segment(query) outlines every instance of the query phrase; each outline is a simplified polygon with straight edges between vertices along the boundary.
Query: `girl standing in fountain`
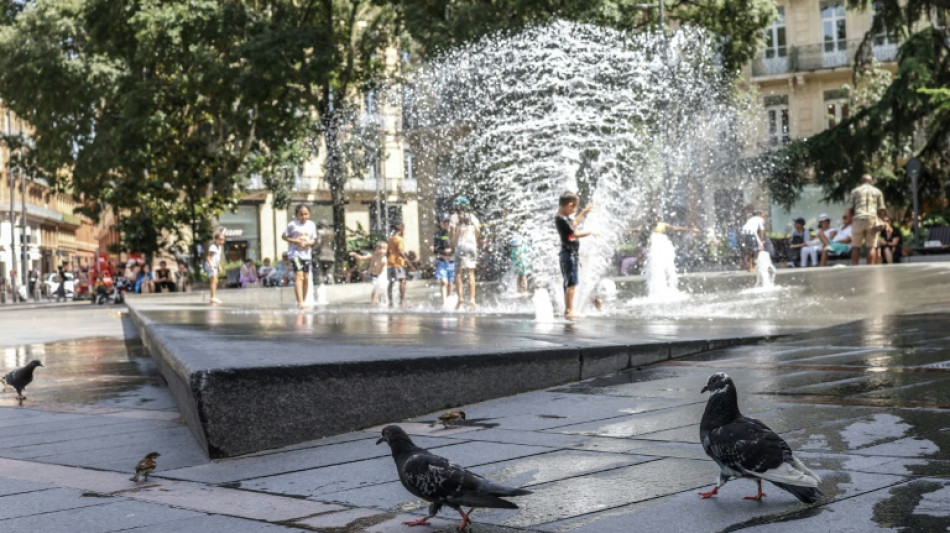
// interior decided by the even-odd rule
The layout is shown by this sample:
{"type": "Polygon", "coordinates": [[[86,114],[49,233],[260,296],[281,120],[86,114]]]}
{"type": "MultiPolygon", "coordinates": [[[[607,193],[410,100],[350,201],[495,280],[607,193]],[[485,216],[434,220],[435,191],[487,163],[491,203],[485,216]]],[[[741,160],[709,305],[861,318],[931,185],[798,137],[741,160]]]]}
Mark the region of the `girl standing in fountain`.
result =
{"type": "Polygon", "coordinates": [[[457,214],[453,216],[451,227],[452,235],[452,247],[455,253],[457,280],[458,301],[455,309],[460,309],[464,301],[464,288],[467,282],[469,293],[469,299],[468,304],[470,308],[475,309],[475,271],[478,260],[478,241],[480,237],[480,230],[479,221],[471,211],[471,207],[467,197],[461,196],[456,201],[457,214]]]}
{"type": "Polygon", "coordinates": [[[290,244],[288,254],[294,273],[294,290],[298,308],[302,310],[305,306],[304,302],[311,285],[309,275],[312,263],[312,248],[316,241],[317,231],[313,222],[309,220],[310,216],[310,211],[308,207],[301,204],[296,207],[295,212],[296,219],[290,222],[282,235],[282,239],[290,244]]]}
{"type": "Polygon", "coordinates": [[[561,241],[560,254],[560,267],[563,279],[565,308],[564,316],[568,319],[574,318],[573,303],[575,288],[578,283],[579,257],[579,239],[593,234],[589,231],[580,232],[576,231],[594,205],[589,203],[576,217],[574,217],[581,199],[575,192],[565,192],[560,196],[558,209],[555,219],[555,224],[561,241]]]}

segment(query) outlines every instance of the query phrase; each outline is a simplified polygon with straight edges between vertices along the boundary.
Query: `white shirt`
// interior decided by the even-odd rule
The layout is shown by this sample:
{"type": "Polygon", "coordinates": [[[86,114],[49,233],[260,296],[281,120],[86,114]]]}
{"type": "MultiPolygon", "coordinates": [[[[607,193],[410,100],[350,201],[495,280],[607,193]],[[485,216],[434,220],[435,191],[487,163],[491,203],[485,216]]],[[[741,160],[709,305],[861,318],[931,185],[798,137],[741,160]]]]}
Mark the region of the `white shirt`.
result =
{"type": "Polygon", "coordinates": [[[477,250],[477,240],[476,231],[479,227],[479,221],[475,215],[471,213],[467,213],[469,224],[462,223],[458,214],[453,214],[450,220],[450,226],[454,232],[457,232],[457,247],[473,250],[477,250]]]}
{"type": "Polygon", "coordinates": [[[216,244],[212,243],[209,247],[210,260],[210,264],[212,268],[217,269],[219,268],[221,259],[221,255],[222,249],[216,244]]]}
{"type": "Polygon", "coordinates": [[[839,228],[837,233],[833,239],[834,242],[842,242],[848,239],[852,236],[852,227],[853,226],[849,225],[843,228],[839,228]]]}
{"type": "MultiPolygon", "coordinates": [[[[288,225],[282,236],[289,238],[297,238],[301,236],[307,236],[310,241],[315,241],[317,233],[315,224],[309,220],[302,224],[298,220],[294,219],[288,225]]],[[[312,259],[312,247],[306,247],[302,248],[291,242],[289,245],[288,255],[290,259],[297,259],[309,261],[312,259]]]]}
{"type": "Polygon", "coordinates": [[[742,229],[742,233],[758,236],[760,231],[764,232],[765,228],[765,222],[763,218],[759,216],[753,216],[746,222],[742,229]]]}

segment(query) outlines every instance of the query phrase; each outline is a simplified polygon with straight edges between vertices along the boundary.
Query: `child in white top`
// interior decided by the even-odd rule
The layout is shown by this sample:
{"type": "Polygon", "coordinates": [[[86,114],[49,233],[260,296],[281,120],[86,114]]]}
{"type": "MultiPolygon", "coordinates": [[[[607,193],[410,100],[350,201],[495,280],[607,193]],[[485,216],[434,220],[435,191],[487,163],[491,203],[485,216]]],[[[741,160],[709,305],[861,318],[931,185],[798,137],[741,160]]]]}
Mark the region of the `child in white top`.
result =
{"type": "Polygon", "coordinates": [[[304,205],[298,205],[295,210],[295,220],[290,222],[282,235],[282,239],[290,244],[288,256],[295,274],[294,290],[298,305],[298,309],[303,309],[310,285],[309,273],[312,267],[312,248],[316,241],[317,231],[313,222],[309,220],[310,216],[310,209],[304,205]]]}
{"type": "Polygon", "coordinates": [[[209,277],[210,293],[210,302],[212,305],[222,303],[216,296],[217,285],[220,272],[220,268],[223,246],[225,242],[225,236],[223,228],[214,232],[213,243],[209,246],[204,263],[205,270],[209,277]]]}

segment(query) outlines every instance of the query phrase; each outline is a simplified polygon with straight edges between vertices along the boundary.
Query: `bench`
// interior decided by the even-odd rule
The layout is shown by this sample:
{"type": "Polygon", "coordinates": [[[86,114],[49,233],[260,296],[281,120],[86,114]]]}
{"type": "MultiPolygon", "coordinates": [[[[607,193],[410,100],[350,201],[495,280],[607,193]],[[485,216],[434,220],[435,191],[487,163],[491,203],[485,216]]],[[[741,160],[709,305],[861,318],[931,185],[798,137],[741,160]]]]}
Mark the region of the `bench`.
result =
{"type": "Polygon", "coordinates": [[[950,226],[934,226],[929,229],[927,238],[924,246],[914,247],[915,252],[921,254],[935,254],[950,253],[950,226]],[[940,243],[939,245],[935,243],[940,243]]]}

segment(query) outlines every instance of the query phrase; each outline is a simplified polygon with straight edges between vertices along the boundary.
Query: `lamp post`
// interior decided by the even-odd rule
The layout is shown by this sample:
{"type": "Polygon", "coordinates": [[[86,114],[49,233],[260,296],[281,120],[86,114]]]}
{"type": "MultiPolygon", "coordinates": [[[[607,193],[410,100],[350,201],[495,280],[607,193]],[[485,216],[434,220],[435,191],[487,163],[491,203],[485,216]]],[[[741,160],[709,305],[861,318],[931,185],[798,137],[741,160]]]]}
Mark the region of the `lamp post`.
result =
{"type": "Polygon", "coordinates": [[[918,178],[922,169],[922,164],[919,158],[913,157],[908,162],[906,166],[906,170],[911,179],[913,206],[913,223],[915,242],[919,243],[919,201],[918,178]]]}
{"type": "Polygon", "coordinates": [[[19,172],[21,179],[21,251],[22,255],[21,270],[21,279],[24,287],[28,287],[28,270],[30,269],[28,256],[30,252],[28,248],[31,235],[30,228],[27,224],[26,198],[27,190],[26,184],[27,176],[21,167],[19,172]]]}

